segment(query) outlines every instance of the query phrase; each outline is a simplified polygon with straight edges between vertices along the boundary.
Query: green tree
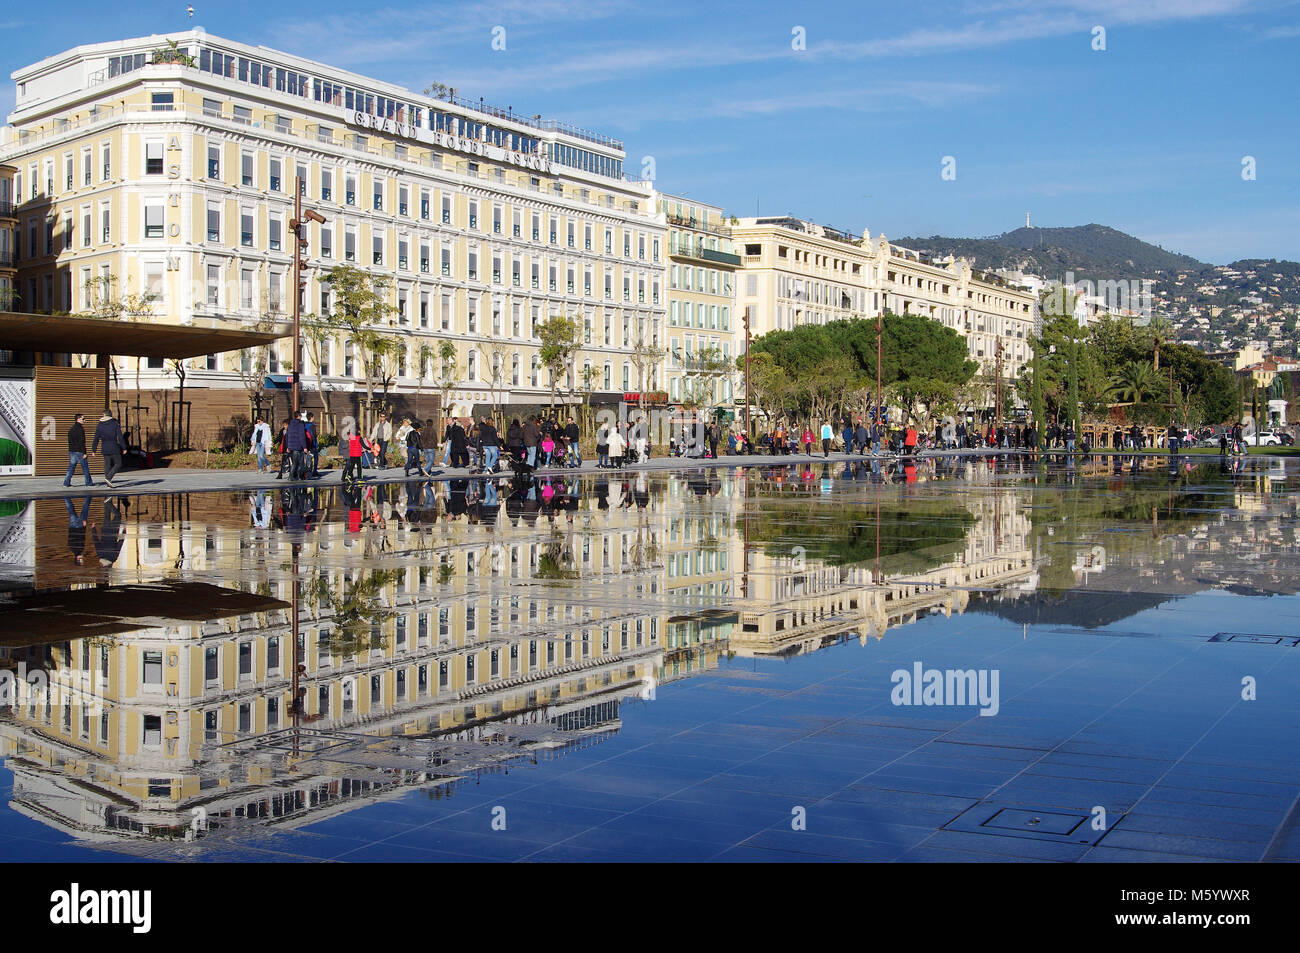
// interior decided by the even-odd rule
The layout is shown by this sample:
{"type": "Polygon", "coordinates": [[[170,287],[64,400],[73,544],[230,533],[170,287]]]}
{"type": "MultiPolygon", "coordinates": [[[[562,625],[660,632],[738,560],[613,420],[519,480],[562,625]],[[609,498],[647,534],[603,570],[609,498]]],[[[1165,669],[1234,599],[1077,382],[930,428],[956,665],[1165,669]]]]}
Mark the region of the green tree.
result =
{"type": "Polygon", "coordinates": [[[1141,404],[1154,393],[1158,383],[1158,379],[1151,365],[1143,362],[1135,361],[1128,361],[1118,369],[1113,378],[1114,392],[1119,398],[1134,404],[1141,404]]]}
{"type": "Polygon", "coordinates": [[[580,334],[581,330],[576,319],[562,315],[553,315],[538,325],[535,332],[541,341],[538,358],[548,372],[550,380],[550,408],[554,410],[557,382],[567,367],[570,359],[577,351],[581,342],[580,334]]]}
{"type": "Polygon", "coordinates": [[[374,385],[384,374],[388,361],[395,353],[399,342],[387,326],[388,319],[397,313],[397,307],[389,302],[388,294],[391,286],[387,278],[372,275],[352,266],[344,265],[332,269],[321,278],[332,290],[330,319],[334,326],[345,332],[357,351],[364,377],[367,399],[363,414],[362,428],[368,430],[374,403],[374,385]]]}

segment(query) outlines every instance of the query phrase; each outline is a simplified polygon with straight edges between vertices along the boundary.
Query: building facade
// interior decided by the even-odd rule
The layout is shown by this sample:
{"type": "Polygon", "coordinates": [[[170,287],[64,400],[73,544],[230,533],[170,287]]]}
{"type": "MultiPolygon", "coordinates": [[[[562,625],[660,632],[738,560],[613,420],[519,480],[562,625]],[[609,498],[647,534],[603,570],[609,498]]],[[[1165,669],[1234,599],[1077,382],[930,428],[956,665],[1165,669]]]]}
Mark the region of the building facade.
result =
{"type": "Polygon", "coordinates": [[[16,261],[17,221],[14,213],[15,205],[14,178],[17,170],[12,166],[0,164],[0,310],[10,310],[13,306],[16,295],[14,284],[16,277],[16,261]]]}
{"type": "Polygon", "coordinates": [[[769,331],[889,313],[923,315],[953,329],[966,340],[970,357],[987,373],[995,373],[1000,362],[1002,378],[1014,379],[1031,359],[1031,341],[1037,315],[1035,295],[996,278],[979,276],[965,259],[934,260],[865,232],[861,237],[790,217],[741,218],[731,234],[742,263],[737,273],[736,309],[750,311],[752,335],[758,336],[769,331]]]}
{"type": "Polygon", "coordinates": [[[658,198],[668,231],[668,344],[665,356],[665,379],[670,403],[705,410],[732,406],[734,400],[736,316],[734,312],[734,273],[741,260],[734,252],[729,226],[721,208],[672,195],[660,194],[658,198]]]}
{"type": "MultiPolygon", "coordinates": [[[[387,329],[402,345],[373,372],[399,393],[439,387],[453,412],[468,413],[475,404],[541,402],[549,392],[549,377],[538,361],[537,325],[556,314],[568,315],[588,329],[575,365],[596,368],[596,390],[618,390],[633,327],[658,338],[666,320],[666,235],[649,185],[623,176],[623,144],[612,137],[446,95],[438,99],[302,58],[192,32],[79,47],[14,72],[17,94],[9,141],[0,146],[0,160],[15,167],[18,308],[28,311],[95,311],[108,298],[162,321],[219,327],[283,320],[291,311],[294,189],[326,222],[306,225],[303,311],[327,315],[335,308],[324,275],[345,264],[384,279],[393,313],[387,329]],[[436,355],[445,342],[456,348],[445,372],[436,355]]],[[[341,332],[304,349],[304,390],[363,391],[366,356],[341,332]]],[[[262,373],[247,354],[194,360],[187,368],[187,388],[240,391],[243,377],[262,373]]],[[[175,370],[154,362],[141,369],[141,387],[175,387],[175,370]]],[[[289,373],[293,358],[287,341],[268,359],[265,373],[289,373]]]]}

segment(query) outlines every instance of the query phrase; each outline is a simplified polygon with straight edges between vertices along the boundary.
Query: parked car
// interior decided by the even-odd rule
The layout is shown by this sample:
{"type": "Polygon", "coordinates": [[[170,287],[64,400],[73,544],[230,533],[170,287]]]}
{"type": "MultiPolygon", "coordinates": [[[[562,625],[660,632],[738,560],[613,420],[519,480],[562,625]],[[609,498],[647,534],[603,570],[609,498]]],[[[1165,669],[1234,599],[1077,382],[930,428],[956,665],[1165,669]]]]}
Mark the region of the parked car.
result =
{"type": "Polygon", "coordinates": [[[1252,446],[1279,446],[1283,445],[1283,441],[1278,432],[1271,430],[1259,430],[1254,435],[1244,438],[1243,442],[1252,446]]]}

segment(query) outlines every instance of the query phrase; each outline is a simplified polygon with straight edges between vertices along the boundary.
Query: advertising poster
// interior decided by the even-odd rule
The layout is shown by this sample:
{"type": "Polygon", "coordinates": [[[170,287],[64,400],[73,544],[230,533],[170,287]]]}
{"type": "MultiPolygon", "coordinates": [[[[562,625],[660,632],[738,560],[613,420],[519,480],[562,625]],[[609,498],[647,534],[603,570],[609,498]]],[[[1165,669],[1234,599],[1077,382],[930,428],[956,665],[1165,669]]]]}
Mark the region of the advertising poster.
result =
{"type": "Polygon", "coordinates": [[[35,384],[32,378],[10,378],[0,377],[0,475],[32,475],[34,471],[35,384]]]}

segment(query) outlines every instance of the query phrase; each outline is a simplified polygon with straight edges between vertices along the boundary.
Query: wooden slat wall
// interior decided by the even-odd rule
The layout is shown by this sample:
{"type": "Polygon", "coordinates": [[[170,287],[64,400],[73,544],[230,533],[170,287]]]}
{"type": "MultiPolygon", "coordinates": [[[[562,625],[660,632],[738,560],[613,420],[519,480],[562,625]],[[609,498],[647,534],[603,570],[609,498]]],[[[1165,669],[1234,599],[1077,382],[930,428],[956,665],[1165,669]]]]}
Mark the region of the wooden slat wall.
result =
{"type": "MultiPolygon", "coordinates": [[[[35,367],[35,472],[37,476],[52,476],[65,474],[68,463],[66,435],[78,412],[85,414],[83,425],[87,432],[87,449],[92,445],[95,426],[107,402],[108,368],[82,368],[39,365],[35,367]]],[[[103,474],[103,457],[89,457],[92,473],[103,474]]]]}

